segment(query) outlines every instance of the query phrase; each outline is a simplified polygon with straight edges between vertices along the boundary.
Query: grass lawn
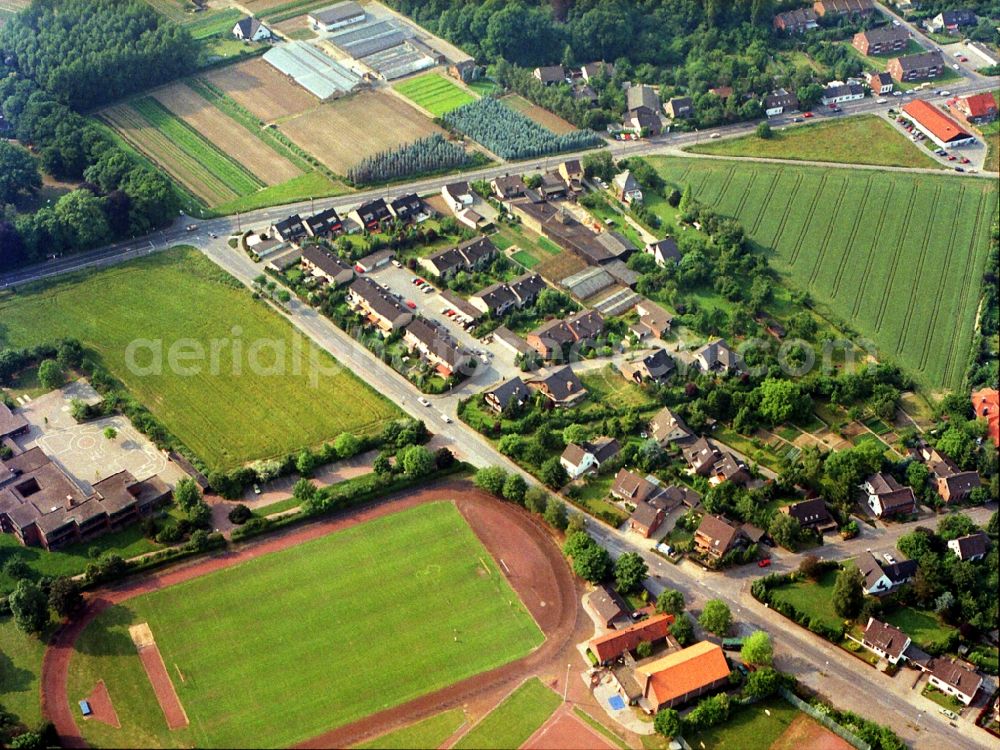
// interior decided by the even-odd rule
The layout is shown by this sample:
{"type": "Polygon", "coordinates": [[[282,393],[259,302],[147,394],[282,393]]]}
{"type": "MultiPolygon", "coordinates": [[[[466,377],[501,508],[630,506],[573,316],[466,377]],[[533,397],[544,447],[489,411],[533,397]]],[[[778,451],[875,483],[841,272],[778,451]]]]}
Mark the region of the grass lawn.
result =
{"type": "Polygon", "coordinates": [[[93,746],[149,746],[262,747],[287,746],[519,658],[543,642],[540,631],[452,503],[440,502],[413,508],[131,600],[102,614],[82,635],[70,667],[69,692],[71,703],[87,694],[97,679],[104,678],[123,724],[121,731],[88,722],[80,728],[93,746]],[[128,637],[127,626],[148,621],[191,723],[183,730],[169,732],[128,637]]]}
{"type": "Polygon", "coordinates": [[[212,214],[223,216],[283,204],[298,202],[302,200],[348,194],[353,190],[342,183],[330,180],[323,172],[312,171],[277,185],[267,187],[259,191],[213,207],[212,214]]]}
{"type": "Polygon", "coordinates": [[[827,318],[848,325],[874,344],[879,360],[898,363],[929,390],[960,387],[971,344],[979,296],[979,281],[986,266],[989,231],[998,211],[996,182],[954,176],[819,168],[801,165],[652,157],[648,159],[671,187],[690,185],[696,197],[724,215],[735,217],[791,288],[808,291],[827,318]],[[879,206],[877,217],[870,207],[879,206]]]}
{"type": "Polygon", "coordinates": [[[462,709],[457,708],[428,718],[409,726],[381,736],[369,742],[354,746],[358,750],[407,750],[411,748],[437,748],[449,737],[456,732],[465,721],[465,716],[462,709]]]}
{"type": "Polygon", "coordinates": [[[471,82],[467,86],[481,96],[487,96],[499,93],[502,91],[502,87],[494,81],[484,78],[471,82]]]}
{"type": "Polygon", "coordinates": [[[798,710],[779,697],[773,697],[755,704],[735,708],[729,719],[724,723],[697,733],[684,735],[691,748],[703,747],[709,750],[768,750],[799,714],[798,710]],[[765,710],[771,712],[769,717],[765,710]]]}
{"type": "Polygon", "coordinates": [[[606,369],[588,372],[580,376],[581,382],[587,390],[592,402],[612,404],[619,408],[651,409],[657,406],[657,402],[647,390],[638,385],[627,380],[609,365],[606,369]]]}
{"type": "Polygon", "coordinates": [[[212,468],[230,469],[251,460],[278,456],[334,438],[341,431],[378,432],[388,420],[400,417],[398,409],[325,353],[314,349],[284,320],[196,250],[179,248],[83,276],[76,276],[0,297],[0,346],[28,346],[74,336],[97,352],[107,367],[163,424],[212,468]],[[184,368],[192,366],[200,371],[189,376],[184,369],[170,367],[170,347],[186,347],[185,341],[204,352],[203,360],[176,362],[184,368]],[[161,343],[163,354],[159,373],[149,347],[139,348],[134,361],[142,369],[128,368],[127,347],[137,339],[161,343]],[[209,354],[213,345],[218,352],[215,375],[209,354]]]}
{"type": "Polygon", "coordinates": [[[431,72],[408,79],[392,86],[396,91],[437,117],[465,104],[475,101],[475,97],[445,77],[435,72],[431,72]]]}
{"type": "Polygon", "coordinates": [[[551,715],[561,704],[561,698],[536,678],[531,678],[519,687],[454,745],[455,750],[488,750],[520,747],[551,715]]]}
{"type": "Polygon", "coordinates": [[[39,682],[41,666],[45,648],[44,642],[38,638],[29,636],[18,630],[10,616],[0,617],[0,704],[7,711],[15,715],[18,721],[31,729],[36,729],[41,721],[39,682]]]}
{"type": "Polygon", "coordinates": [[[934,643],[945,643],[954,629],[941,623],[935,613],[908,607],[898,609],[886,615],[883,619],[903,631],[919,646],[926,649],[930,645],[934,643]]]}
{"type": "Polygon", "coordinates": [[[825,573],[822,579],[815,583],[809,580],[798,581],[773,589],[775,600],[788,602],[798,610],[816,618],[828,627],[835,628],[842,626],[843,619],[837,615],[832,606],[832,593],[837,574],[837,570],[832,570],[825,573]]]}
{"type": "Polygon", "coordinates": [[[526,268],[531,269],[540,262],[535,256],[524,250],[516,250],[511,256],[512,259],[522,265],[526,268]]]}
{"type": "Polygon", "coordinates": [[[782,159],[945,169],[925,151],[898,132],[886,120],[874,115],[865,115],[773,130],[772,138],[763,139],[754,134],[691,146],[687,150],[696,153],[743,157],[762,157],[782,159]],[[867,147],[874,142],[881,144],[877,150],[867,147]]]}
{"type": "Polygon", "coordinates": [[[961,712],[966,706],[956,698],[945,693],[932,685],[927,684],[920,694],[942,707],[953,711],[957,713],[961,712]]]}

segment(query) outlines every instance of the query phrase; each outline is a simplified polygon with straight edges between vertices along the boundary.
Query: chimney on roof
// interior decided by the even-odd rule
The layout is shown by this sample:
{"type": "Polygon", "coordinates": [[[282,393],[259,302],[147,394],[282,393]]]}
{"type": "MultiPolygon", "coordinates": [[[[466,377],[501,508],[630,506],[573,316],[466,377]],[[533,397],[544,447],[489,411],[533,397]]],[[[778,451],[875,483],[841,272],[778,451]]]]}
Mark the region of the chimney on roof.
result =
{"type": "Polygon", "coordinates": [[[73,508],[75,504],[75,498],[71,495],[66,495],[65,507],[67,510],[73,508]]]}

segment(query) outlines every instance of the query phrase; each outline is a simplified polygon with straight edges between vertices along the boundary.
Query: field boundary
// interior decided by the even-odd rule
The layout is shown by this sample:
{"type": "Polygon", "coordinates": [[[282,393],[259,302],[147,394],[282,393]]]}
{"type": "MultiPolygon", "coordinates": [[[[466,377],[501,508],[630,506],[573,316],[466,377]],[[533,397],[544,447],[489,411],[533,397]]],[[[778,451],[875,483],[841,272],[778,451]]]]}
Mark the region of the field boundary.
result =
{"type": "Polygon", "coordinates": [[[167,670],[148,623],[143,623],[129,627],[129,633],[165,718],[169,730],[181,729],[189,725],[189,720],[167,670]]]}

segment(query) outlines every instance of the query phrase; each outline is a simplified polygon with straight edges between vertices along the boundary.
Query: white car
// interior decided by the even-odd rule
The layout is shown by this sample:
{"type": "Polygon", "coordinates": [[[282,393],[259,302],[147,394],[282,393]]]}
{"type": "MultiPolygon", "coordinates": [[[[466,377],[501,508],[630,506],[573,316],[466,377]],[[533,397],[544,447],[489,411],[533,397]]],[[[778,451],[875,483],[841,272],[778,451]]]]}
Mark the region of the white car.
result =
{"type": "Polygon", "coordinates": [[[721,134],[719,133],[714,133],[710,135],[711,140],[712,139],[717,139],[721,137],[721,134]]]}
{"type": "Polygon", "coordinates": [[[898,97],[903,95],[903,92],[898,91],[894,91],[892,94],[893,96],[898,97]]]}
{"type": "Polygon", "coordinates": [[[939,95],[946,97],[951,95],[951,92],[947,90],[942,90],[939,95]]]}
{"type": "Polygon", "coordinates": [[[425,398],[421,396],[422,397],[418,397],[418,402],[422,405],[426,407],[428,407],[431,405],[429,401],[425,398]]]}
{"type": "Polygon", "coordinates": [[[879,104],[883,104],[887,103],[888,100],[884,98],[878,98],[875,102],[879,104]]]}
{"type": "Polygon", "coordinates": [[[948,718],[952,720],[958,720],[959,716],[954,712],[948,709],[942,708],[941,707],[940,712],[948,718]]]}
{"type": "Polygon", "coordinates": [[[958,52],[954,52],[953,55],[954,57],[958,58],[962,56],[962,52],[960,51],[956,51],[958,52]]]}
{"type": "Polygon", "coordinates": [[[441,418],[444,423],[449,424],[453,421],[452,420],[447,414],[443,413],[441,413],[441,418]]]}
{"type": "Polygon", "coordinates": [[[896,561],[892,554],[888,553],[884,553],[883,556],[887,563],[892,564],[894,564],[896,561]]]}
{"type": "Polygon", "coordinates": [[[397,268],[402,268],[402,265],[399,260],[393,259],[391,264],[397,268]]]}
{"type": "Polygon", "coordinates": [[[962,69],[961,68],[961,66],[957,63],[953,63],[955,64],[952,64],[953,69],[958,70],[962,69]]]}

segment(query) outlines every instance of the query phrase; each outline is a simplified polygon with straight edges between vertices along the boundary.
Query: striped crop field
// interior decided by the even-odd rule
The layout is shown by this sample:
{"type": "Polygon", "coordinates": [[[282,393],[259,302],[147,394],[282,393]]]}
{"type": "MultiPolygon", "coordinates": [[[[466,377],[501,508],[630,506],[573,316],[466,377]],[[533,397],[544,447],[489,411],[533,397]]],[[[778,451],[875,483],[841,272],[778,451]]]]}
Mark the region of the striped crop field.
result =
{"type": "Polygon", "coordinates": [[[475,97],[438,73],[432,72],[411,78],[394,85],[395,90],[435,116],[440,116],[460,106],[474,101],[475,97]]]}
{"type": "Polygon", "coordinates": [[[649,160],[669,184],[681,188],[689,183],[697,199],[740,221],[750,238],[770,255],[773,266],[794,287],[808,291],[819,306],[875,344],[879,360],[896,362],[930,389],[960,388],[971,345],[981,282],[987,256],[989,231],[998,211],[998,193],[994,181],[943,175],[839,169],[731,161],[654,157],[649,160]]]}

